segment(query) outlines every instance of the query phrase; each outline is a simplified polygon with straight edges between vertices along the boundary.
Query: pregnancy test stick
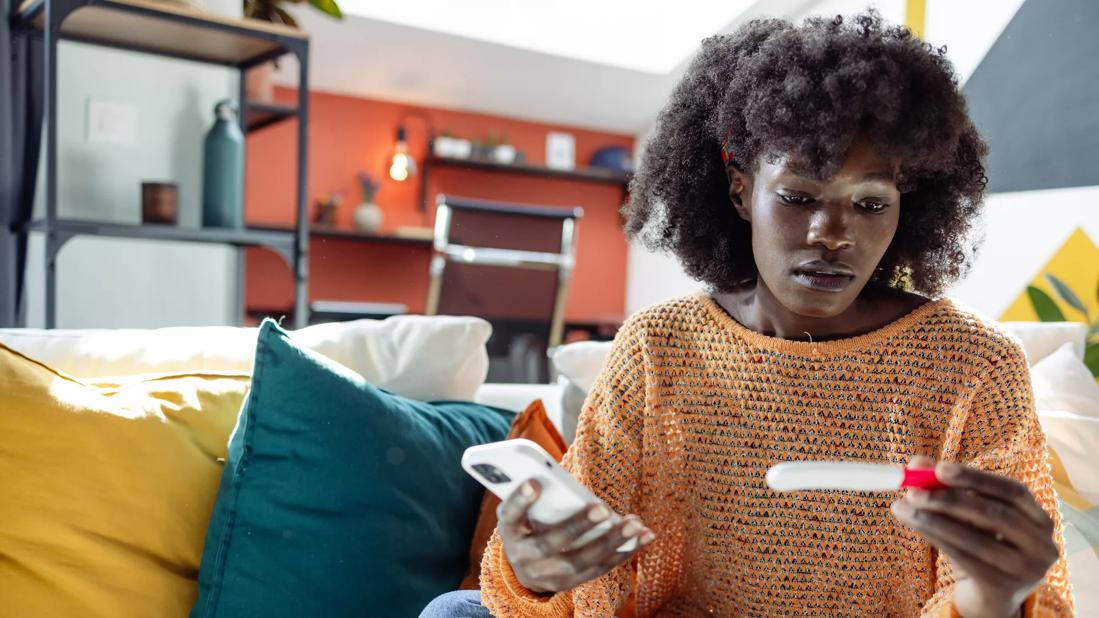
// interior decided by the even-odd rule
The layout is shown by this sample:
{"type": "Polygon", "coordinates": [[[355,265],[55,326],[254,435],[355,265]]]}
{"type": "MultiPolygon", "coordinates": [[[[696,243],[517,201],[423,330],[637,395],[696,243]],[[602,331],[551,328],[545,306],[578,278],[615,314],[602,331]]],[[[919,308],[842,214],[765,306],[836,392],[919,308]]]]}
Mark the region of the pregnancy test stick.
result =
{"type": "Polygon", "coordinates": [[[829,490],[870,491],[894,490],[911,487],[930,490],[947,487],[935,475],[934,468],[908,468],[894,465],[856,462],[821,461],[806,461],[781,463],[771,467],[766,474],[767,486],[777,491],[829,490]]]}

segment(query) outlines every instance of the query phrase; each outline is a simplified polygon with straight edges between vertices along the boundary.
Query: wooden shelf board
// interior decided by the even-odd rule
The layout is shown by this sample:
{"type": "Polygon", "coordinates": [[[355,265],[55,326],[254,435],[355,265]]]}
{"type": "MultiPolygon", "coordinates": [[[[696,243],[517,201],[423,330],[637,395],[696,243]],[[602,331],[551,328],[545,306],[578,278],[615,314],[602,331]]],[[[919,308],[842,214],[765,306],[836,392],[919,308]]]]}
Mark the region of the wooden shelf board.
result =
{"type": "Polygon", "coordinates": [[[507,164],[477,159],[468,159],[449,157],[429,156],[426,164],[480,170],[506,172],[582,181],[601,182],[625,185],[629,181],[631,174],[624,172],[594,168],[580,168],[572,170],[564,170],[528,164],[507,164]]]}
{"type": "MultiPolygon", "coordinates": [[[[258,58],[275,55],[284,50],[286,41],[307,40],[308,36],[300,30],[254,19],[235,19],[166,1],[144,0],[92,0],[89,4],[73,11],[61,25],[61,38],[95,44],[224,65],[239,66],[258,58]]],[[[20,19],[38,29],[42,28],[45,0],[25,0],[19,10],[20,19]]]]}

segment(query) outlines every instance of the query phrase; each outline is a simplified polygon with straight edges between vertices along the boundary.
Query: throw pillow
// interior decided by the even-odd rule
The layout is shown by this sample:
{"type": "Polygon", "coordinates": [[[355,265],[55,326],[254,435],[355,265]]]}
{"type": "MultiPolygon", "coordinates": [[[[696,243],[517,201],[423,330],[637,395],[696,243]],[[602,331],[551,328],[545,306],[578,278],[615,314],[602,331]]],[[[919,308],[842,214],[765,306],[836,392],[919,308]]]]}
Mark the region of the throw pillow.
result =
{"type": "Polygon", "coordinates": [[[258,336],[252,387],[231,440],[228,459],[209,528],[199,581],[199,599],[191,614],[193,618],[252,616],[302,617],[416,616],[435,596],[457,588],[467,568],[469,545],[481,498],[480,486],[461,469],[460,459],[467,446],[504,439],[514,416],[511,412],[465,402],[423,403],[384,392],[347,368],[303,347],[272,321],[263,322],[258,336]]]}
{"type": "Polygon", "coordinates": [[[1082,361],[1087,335],[1087,325],[1080,322],[1000,322],[1003,329],[1020,340],[1030,365],[1035,364],[1051,354],[1066,343],[1071,343],[1074,354],[1082,361]]]}
{"type": "MultiPolygon", "coordinates": [[[[556,461],[561,462],[567,447],[561,435],[548,417],[542,401],[536,400],[517,416],[506,439],[525,438],[536,443],[547,451],[556,461]]],[[[472,590],[479,589],[480,566],[485,548],[497,525],[496,510],[501,501],[492,492],[485,490],[476,526],[470,546],[470,554],[469,570],[461,584],[460,589],[472,590]]]]}
{"type": "Polygon", "coordinates": [[[612,347],[613,342],[600,342],[584,341],[560,346],[553,356],[554,368],[563,376],[561,421],[562,433],[568,444],[574,439],[579,417],[587,396],[600,372],[612,347]]]}
{"type": "Polygon", "coordinates": [[[1031,367],[1030,371],[1037,410],[1063,410],[1090,417],[1099,418],[1099,386],[1089,370],[1074,352],[1074,344],[1066,343],[1051,354],[1031,367]]]}
{"type": "MultiPolygon", "coordinates": [[[[488,360],[484,345],[491,334],[491,326],[480,318],[437,316],[396,316],[383,320],[365,320],[315,325],[293,332],[292,337],[302,346],[314,350],[348,367],[381,388],[418,400],[472,400],[487,375],[488,360]]],[[[69,330],[0,329],[0,342],[66,373],[83,378],[178,371],[217,370],[245,372],[251,371],[258,329],[223,327],[181,327],[155,329],[69,330]]]]}
{"type": "Polygon", "coordinates": [[[612,342],[583,341],[560,346],[554,354],[553,361],[556,370],[578,386],[585,393],[589,392],[603,367],[612,347],[612,342]]]}
{"type": "Polygon", "coordinates": [[[138,378],[100,386],[80,382],[0,345],[0,523],[0,614],[6,616],[185,617],[197,595],[196,583],[203,542],[226,454],[226,442],[250,382],[246,374],[185,374],[138,378]]]}
{"type": "Polygon", "coordinates": [[[1038,409],[1039,419],[1047,435],[1054,486],[1057,492],[1064,523],[1065,548],[1078,616],[1099,616],[1099,589],[1094,584],[1099,578],[1099,484],[1095,472],[1099,464],[1099,418],[1076,415],[1066,411],[1038,409]]]}

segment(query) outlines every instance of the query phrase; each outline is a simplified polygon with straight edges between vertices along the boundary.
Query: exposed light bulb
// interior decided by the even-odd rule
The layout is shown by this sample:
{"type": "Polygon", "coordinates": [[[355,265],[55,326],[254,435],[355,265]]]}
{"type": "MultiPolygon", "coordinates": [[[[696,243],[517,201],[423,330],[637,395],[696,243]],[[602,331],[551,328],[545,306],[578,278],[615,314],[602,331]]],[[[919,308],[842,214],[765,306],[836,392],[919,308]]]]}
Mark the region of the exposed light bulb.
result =
{"type": "Polygon", "coordinates": [[[396,153],[393,157],[389,172],[390,177],[394,180],[399,182],[405,180],[411,175],[410,170],[410,165],[411,159],[406,153],[396,153]]]}
{"type": "Polygon", "coordinates": [[[394,180],[400,182],[404,181],[416,173],[416,163],[412,156],[408,154],[408,149],[405,132],[403,127],[399,127],[397,133],[397,138],[389,172],[390,177],[394,180]]]}

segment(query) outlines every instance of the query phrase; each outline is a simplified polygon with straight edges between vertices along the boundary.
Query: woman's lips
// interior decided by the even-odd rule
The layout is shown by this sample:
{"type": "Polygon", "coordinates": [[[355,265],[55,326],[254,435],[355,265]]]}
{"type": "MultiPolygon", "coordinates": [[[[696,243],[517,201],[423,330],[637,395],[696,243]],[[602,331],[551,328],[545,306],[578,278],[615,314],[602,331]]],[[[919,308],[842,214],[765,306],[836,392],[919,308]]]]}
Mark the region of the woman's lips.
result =
{"type": "Polygon", "coordinates": [[[854,281],[854,276],[845,274],[829,273],[810,271],[795,271],[793,276],[796,281],[806,287],[817,291],[834,292],[842,291],[844,289],[854,281]]]}

